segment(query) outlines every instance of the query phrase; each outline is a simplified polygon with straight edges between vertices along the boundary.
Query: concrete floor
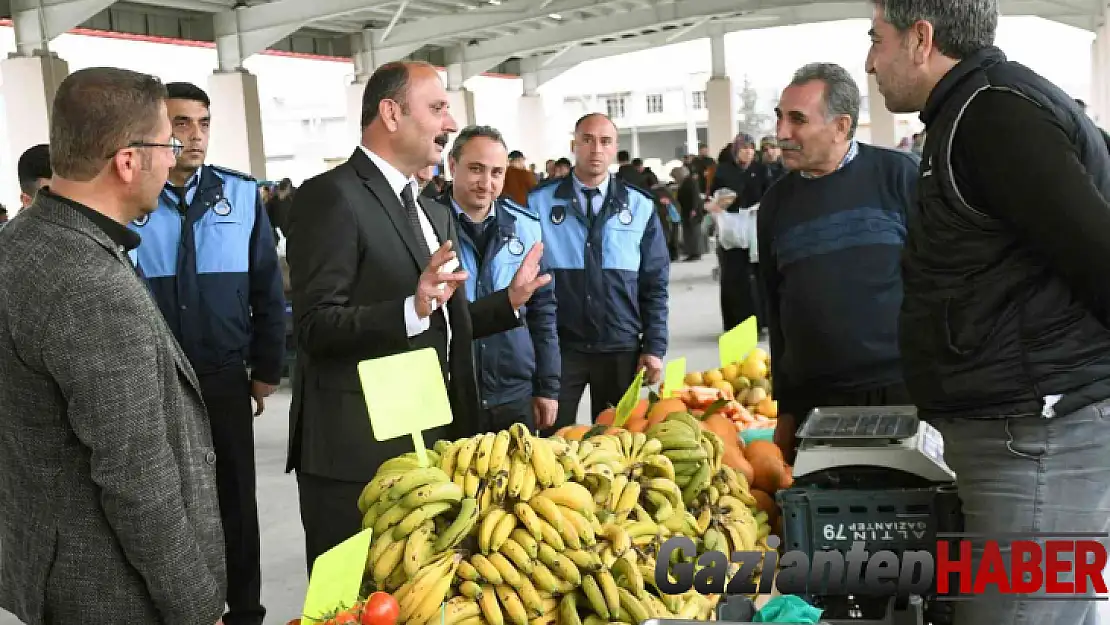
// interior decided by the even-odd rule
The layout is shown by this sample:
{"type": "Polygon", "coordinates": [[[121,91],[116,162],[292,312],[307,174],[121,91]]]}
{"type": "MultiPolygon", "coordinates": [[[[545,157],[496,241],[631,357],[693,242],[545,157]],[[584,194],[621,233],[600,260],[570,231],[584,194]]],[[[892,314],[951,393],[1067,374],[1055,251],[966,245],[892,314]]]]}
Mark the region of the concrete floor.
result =
{"type": "MultiPolygon", "coordinates": [[[[258,477],[258,500],[262,531],[263,580],[263,601],[269,612],[266,623],[280,625],[299,614],[306,589],[303,537],[299,516],[297,492],[293,475],[284,473],[287,433],[287,420],[290,395],[284,388],[268,401],[265,412],[256,422],[256,438],[258,477]]],[[[717,287],[710,274],[715,261],[709,257],[700,262],[672,265],[670,354],[686,356],[689,369],[703,369],[717,366],[717,338],[721,330],[717,287]]],[[[580,423],[589,420],[588,397],[584,397],[579,410],[580,423]]],[[[19,621],[0,609],[0,625],[15,625],[19,621]]],[[[1110,606],[1102,602],[1102,622],[1110,623],[1110,606]]]]}

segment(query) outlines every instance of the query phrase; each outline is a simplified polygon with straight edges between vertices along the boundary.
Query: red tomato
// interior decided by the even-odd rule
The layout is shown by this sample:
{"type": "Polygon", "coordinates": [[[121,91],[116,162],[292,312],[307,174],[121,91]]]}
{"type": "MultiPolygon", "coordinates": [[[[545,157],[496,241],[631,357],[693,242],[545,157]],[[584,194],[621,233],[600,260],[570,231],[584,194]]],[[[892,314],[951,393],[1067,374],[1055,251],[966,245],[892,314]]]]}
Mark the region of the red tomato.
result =
{"type": "Polygon", "coordinates": [[[396,625],[399,618],[399,604],[391,594],[379,591],[371,594],[364,604],[361,616],[361,625],[396,625]]]}
{"type": "Polygon", "coordinates": [[[328,623],[334,623],[334,625],[359,625],[359,618],[354,610],[345,610],[336,615],[336,617],[328,623]]]}

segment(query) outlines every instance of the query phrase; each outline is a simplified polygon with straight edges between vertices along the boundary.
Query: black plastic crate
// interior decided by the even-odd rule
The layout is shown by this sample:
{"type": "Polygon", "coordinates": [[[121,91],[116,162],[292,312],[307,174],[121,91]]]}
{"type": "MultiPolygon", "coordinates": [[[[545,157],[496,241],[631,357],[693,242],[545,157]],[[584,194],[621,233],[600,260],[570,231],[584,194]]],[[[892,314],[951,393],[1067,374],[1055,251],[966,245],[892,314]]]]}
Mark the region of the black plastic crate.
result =
{"type": "Polygon", "coordinates": [[[847,552],[854,542],[862,542],[869,553],[886,549],[897,554],[910,550],[922,550],[935,553],[937,533],[962,531],[960,502],[954,485],[945,484],[931,487],[887,489],[844,489],[794,488],[778,492],[776,498],[782,510],[782,524],[785,551],[802,551],[811,557],[814,552],[829,550],[847,552]]]}

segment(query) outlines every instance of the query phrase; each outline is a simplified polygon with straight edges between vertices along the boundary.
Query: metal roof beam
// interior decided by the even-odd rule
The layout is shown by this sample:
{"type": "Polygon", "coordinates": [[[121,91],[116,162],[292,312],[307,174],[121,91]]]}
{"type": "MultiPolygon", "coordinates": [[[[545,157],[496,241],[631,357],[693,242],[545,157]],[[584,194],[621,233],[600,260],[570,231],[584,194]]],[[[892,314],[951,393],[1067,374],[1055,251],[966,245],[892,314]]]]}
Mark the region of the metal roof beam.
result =
{"type": "Polygon", "coordinates": [[[436,16],[397,24],[384,41],[381,30],[374,31],[375,52],[386,62],[403,58],[416,49],[428,44],[467,36],[475,31],[508,28],[535,20],[548,18],[552,14],[563,14],[579,10],[607,7],[616,4],[615,0],[553,0],[539,3],[528,9],[513,8],[507,4],[495,5],[462,12],[436,16]]]}
{"type": "Polygon", "coordinates": [[[244,60],[311,23],[317,21],[338,18],[350,14],[391,4],[392,0],[276,0],[264,4],[240,7],[215,14],[213,20],[215,36],[218,47],[220,68],[226,70],[240,68],[244,60]]]}
{"type": "Polygon", "coordinates": [[[34,51],[45,49],[52,40],[88,20],[101,11],[114,4],[115,0],[11,0],[10,5],[16,38],[17,52],[22,55],[31,55],[34,51]]]}
{"type": "Polygon", "coordinates": [[[657,2],[651,7],[627,12],[614,19],[603,17],[575,21],[536,32],[522,33],[490,40],[465,48],[464,80],[479,74],[512,56],[523,55],[553,47],[644,30],[699,19],[726,16],[767,4],[767,0],[744,1],[730,0],[702,0],[698,2],[657,2]]]}

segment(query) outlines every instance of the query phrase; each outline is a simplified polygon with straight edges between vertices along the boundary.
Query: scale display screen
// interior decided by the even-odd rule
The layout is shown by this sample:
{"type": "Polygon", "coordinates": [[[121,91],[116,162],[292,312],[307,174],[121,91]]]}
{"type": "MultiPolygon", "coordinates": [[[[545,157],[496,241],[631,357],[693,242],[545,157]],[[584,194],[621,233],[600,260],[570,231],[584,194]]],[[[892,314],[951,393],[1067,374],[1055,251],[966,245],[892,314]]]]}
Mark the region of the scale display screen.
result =
{"type": "Polygon", "coordinates": [[[850,407],[818,408],[811,412],[798,436],[802,438],[821,439],[905,439],[914,436],[918,430],[918,419],[914,407],[889,406],[885,407],[850,407]]]}

